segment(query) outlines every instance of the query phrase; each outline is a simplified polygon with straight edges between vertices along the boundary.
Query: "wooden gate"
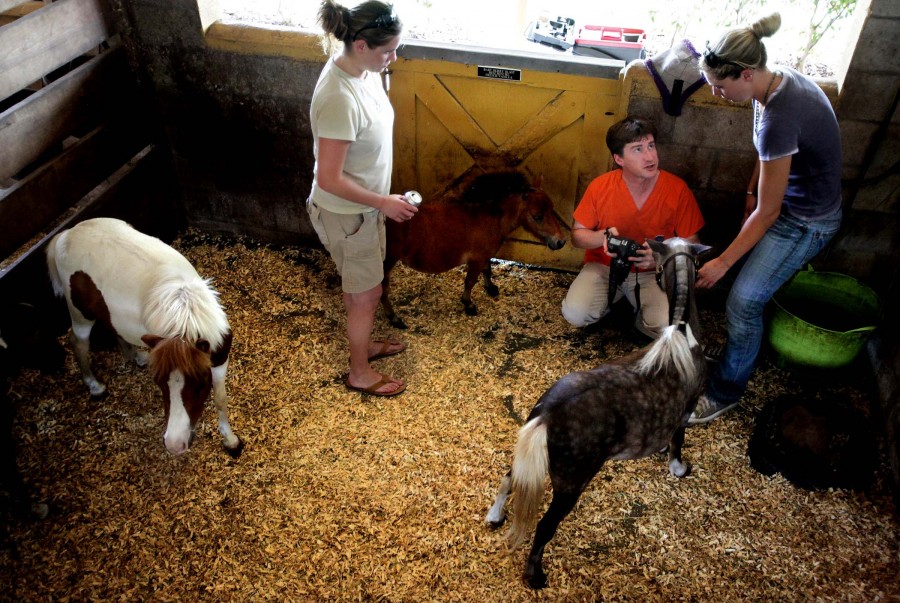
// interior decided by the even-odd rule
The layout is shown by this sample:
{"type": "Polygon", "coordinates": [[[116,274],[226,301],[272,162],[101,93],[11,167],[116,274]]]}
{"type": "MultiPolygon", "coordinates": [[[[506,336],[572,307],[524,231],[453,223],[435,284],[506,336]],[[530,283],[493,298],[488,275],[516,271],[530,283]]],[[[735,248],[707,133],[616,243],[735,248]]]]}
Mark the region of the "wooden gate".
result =
{"type": "MultiPolygon", "coordinates": [[[[437,196],[469,171],[516,168],[532,178],[542,176],[542,186],[555,201],[557,214],[570,226],[573,210],[591,179],[608,170],[609,154],[605,144],[606,129],[617,120],[620,84],[618,74],[622,61],[557,59],[531,53],[497,55],[478,51],[458,51],[448,60],[449,50],[429,47],[401,48],[401,58],[392,65],[389,81],[390,98],[396,110],[394,191],[417,189],[428,199],[437,196]],[[573,73],[559,73],[565,68],[573,73]]],[[[521,229],[508,240],[497,256],[539,266],[577,270],[582,262],[584,252],[569,245],[554,253],[521,229]]]]}

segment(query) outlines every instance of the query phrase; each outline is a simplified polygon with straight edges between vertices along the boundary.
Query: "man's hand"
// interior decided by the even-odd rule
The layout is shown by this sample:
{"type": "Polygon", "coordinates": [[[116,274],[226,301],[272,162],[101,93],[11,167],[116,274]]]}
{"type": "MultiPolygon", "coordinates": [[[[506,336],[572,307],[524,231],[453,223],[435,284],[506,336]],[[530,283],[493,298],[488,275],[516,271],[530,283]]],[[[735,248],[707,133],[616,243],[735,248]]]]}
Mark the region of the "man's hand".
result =
{"type": "Polygon", "coordinates": [[[629,261],[632,261],[636,269],[641,270],[649,270],[654,268],[656,264],[652,251],[645,242],[638,251],[638,255],[628,258],[629,261]]]}

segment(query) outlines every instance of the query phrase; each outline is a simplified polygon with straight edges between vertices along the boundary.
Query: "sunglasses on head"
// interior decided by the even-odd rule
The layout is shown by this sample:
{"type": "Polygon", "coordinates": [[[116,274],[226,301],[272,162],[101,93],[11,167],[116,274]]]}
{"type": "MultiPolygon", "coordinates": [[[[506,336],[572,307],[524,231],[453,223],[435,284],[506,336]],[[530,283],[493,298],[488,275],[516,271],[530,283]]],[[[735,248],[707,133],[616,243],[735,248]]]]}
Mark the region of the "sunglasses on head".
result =
{"type": "Polygon", "coordinates": [[[394,12],[392,5],[388,5],[388,12],[382,14],[356,31],[352,39],[355,41],[358,37],[360,33],[368,29],[389,29],[393,27],[398,20],[398,19],[394,12]]]}
{"type": "Polygon", "coordinates": [[[748,68],[747,66],[736,62],[723,59],[719,56],[707,46],[707,48],[703,54],[704,61],[707,66],[712,69],[716,69],[722,66],[728,65],[736,67],[742,70],[748,68]]]}

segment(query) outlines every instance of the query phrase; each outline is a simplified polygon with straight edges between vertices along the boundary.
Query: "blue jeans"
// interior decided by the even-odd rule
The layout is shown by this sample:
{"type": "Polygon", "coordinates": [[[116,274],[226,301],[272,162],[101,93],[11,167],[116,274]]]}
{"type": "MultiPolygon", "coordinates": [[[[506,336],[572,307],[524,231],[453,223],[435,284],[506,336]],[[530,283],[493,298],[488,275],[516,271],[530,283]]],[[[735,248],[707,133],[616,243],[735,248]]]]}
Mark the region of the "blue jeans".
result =
{"type": "Polygon", "coordinates": [[[841,213],[832,218],[816,221],[805,221],[783,212],[750,252],[731,289],[726,304],[726,314],[728,338],[722,360],[711,372],[706,395],[721,404],[731,404],[739,400],[745,390],[760,350],[764,332],[764,311],[767,304],[779,288],[820,252],[839,230],[841,213]]]}

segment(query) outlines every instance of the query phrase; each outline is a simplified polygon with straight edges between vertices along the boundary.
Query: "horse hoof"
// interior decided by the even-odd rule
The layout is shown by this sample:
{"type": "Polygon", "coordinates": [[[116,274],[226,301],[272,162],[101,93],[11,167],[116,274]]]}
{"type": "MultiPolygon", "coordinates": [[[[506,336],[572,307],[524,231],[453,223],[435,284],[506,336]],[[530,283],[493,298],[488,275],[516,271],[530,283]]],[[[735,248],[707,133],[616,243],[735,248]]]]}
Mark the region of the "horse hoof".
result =
{"type": "Polygon", "coordinates": [[[486,519],[485,524],[493,530],[497,529],[504,525],[506,521],[506,517],[504,516],[498,520],[494,520],[486,519]]]}
{"type": "Polygon", "coordinates": [[[485,290],[487,295],[492,298],[495,298],[499,296],[500,292],[498,287],[494,285],[495,286],[486,287],[485,290]]]}
{"type": "Polygon", "coordinates": [[[535,590],[539,590],[545,588],[548,584],[546,575],[542,572],[534,576],[528,576],[527,574],[523,576],[523,580],[528,587],[535,590]]]}
{"type": "Polygon", "coordinates": [[[465,306],[464,311],[465,309],[465,314],[469,316],[476,316],[478,315],[478,311],[476,306],[472,305],[467,305],[469,306],[465,306]]]}
{"type": "Polygon", "coordinates": [[[107,398],[109,394],[108,390],[104,388],[104,390],[98,393],[91,393],[90,396],[91,401],[98,402],[96,401],[101,401],[107,398]]]}
{"type": "Polygon", "coordinates": [[[670,474],[674,477],[681,479],[687,477],[691,472],[691,465],[688,463],[670,463],[670,474]]]}
{"type": "Polygon", "coordinates": [[[33,503],[29,505],[29,513],[32,518],[39,520],[45,520],[49,513],[49,506],[44,503],[33,503]]]}
{"type": "Polygon", "coordinates": [[[237,445],[232,448],[226,447],[223,442],[223,447],[226,452],[231,458],[236,459],[240,456],[244,449],[244,444],[242,440],[239,440],[237,445]]]}
{"type": "Polygon", "coordinates": [[[405,330],[408,328],[405,322],[401,319],[396,317],[389,319],[390,324],[394,327],[398,329],[405,330]]]}

